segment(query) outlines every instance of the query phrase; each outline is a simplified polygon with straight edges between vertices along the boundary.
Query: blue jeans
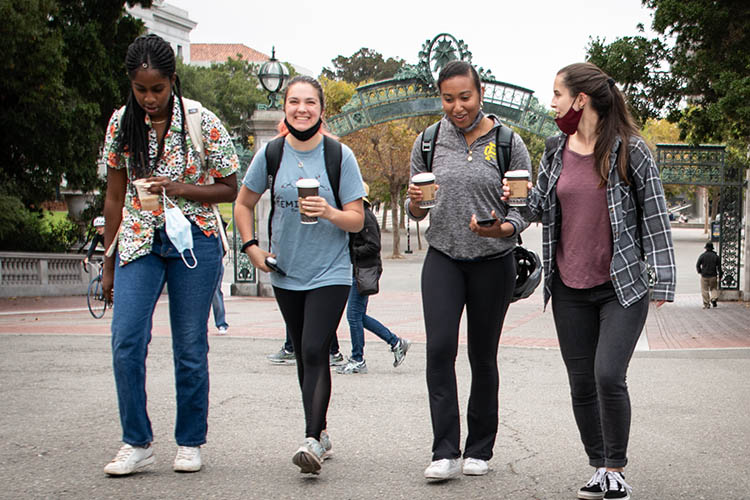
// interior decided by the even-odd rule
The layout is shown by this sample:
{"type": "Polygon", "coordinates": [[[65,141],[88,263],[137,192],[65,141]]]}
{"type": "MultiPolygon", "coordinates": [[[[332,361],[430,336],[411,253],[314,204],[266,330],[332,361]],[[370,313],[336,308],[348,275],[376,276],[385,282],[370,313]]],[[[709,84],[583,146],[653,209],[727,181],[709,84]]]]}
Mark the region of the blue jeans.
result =
{"type": "Polygon", "coordinates": [[[379,337],[394,348],[400,339],[380,322],[366,314],[369,296],[363,296],[359,294],[355,278],[353,278],[353,282],[350,290],[346,314],[349,325],[352,344],[352,354],[351,358],[356,361],[363,361],[364,337],[364,330],[365,328],[379,337]]]}
{"type": "Polygon", "coordinates": [[[124,443],[142,447],[154,439],[146,407],[146,358],[151,336],[153,312],[164,285],[168,283],[170,321],[176,384],[177,410],[175,436],[178,446],[198,446],[206,443],[209,386],[207,324],[211,302],[219,277],[222,255],[219,238],[206,236],[193,224],[194,253],[198,263],[195,269],[188,269],[162,228],[155,232],[152,252],[121,267],[118,256],[115,265],[114,309],[111,327],[112,339],[113,364],[124,443]]]}
{"type": "Polygon", "coordinates": [[[213,297],[212,306],[215,324],[217,328],[225,327],[226,329],[229,325],[226,321],[226,314],[222,289],[221,288],[224,272],[224,267],[222,263],[218,282],[215,293],[213,297]]]}

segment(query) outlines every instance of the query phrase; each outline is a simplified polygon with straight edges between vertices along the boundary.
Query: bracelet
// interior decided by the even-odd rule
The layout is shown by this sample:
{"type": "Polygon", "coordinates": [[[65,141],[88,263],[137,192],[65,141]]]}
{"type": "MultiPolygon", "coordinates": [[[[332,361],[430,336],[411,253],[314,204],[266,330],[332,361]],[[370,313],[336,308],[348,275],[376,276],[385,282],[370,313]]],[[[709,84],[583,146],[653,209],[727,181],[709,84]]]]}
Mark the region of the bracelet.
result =
{"type": "Polygon", "coordinates": [[[256,245],[260,244],[259,243],[257,239],[251,239],[243,244],[241,247],[240,251],[245,254],[245,250],[251,246],[256,245]]]}

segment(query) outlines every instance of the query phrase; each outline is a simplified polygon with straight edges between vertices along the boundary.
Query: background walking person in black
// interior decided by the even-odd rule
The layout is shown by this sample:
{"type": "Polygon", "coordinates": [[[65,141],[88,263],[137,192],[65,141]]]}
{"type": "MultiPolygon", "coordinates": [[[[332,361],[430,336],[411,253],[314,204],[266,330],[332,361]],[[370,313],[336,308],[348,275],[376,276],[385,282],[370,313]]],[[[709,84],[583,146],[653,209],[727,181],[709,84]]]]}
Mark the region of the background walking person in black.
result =
{"type": "Polygon", "coordinates": [[[705,252],[699,258],[696,265],[697,272],[701,275],[701,292],[703,303],[703,309],[709,309],[712,305],[717,308],[717,302],[719,293],[718,288],[718,279],[721,274],[720,260],[715,251],[712,243],[708,242],[705,246],[705,252]]]}

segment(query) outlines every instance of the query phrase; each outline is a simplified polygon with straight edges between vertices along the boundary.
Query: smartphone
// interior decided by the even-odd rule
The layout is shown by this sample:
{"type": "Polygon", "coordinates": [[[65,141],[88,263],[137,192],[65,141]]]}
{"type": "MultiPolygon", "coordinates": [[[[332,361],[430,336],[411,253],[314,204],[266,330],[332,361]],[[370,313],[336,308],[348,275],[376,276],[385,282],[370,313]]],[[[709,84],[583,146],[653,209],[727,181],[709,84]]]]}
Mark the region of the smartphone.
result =
{"type": "Polygon", "coordinates": [[[286,273],[278,266],[276,259],[270,256],[266,257],[265,262],[266,266],[270,268],[272,270],[285,277],[286,273]]]}
{"type": "Polygon", "coordinates": [[[483,219],[477,220],[477,224],[481,226],[488,227],[493,225],[498,219],[494,218],[489,218],[487,219],[483,219]]]}

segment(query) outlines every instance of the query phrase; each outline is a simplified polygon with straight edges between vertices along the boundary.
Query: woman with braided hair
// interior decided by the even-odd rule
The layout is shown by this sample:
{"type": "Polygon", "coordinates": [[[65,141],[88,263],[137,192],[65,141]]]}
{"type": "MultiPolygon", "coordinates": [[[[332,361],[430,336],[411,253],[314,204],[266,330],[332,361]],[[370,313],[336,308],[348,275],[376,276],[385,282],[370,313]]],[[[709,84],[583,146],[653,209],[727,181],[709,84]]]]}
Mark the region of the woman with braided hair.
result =
{"type": "Polygon", "coordinates": [[[116,303],[111,327],[113,362],[124,445],[104,470],[109,475],[127,475],[153,463],[151,424],[146,410],[145,361],[151,334],[153,312],[164,285],[168,284],[171,333],[174,357],[177,404],[175,432],[178,450],[173,466],[174,471],[191,472],[201,469],[200,446],[206,442],[209,385],[207,323],[213,295],[220,275],[222,255],[218,221],[210,207],[213,203],[234,201],[237,189],[235,175],[239,162],[229,135],[215,114],[200,107],[200,122],[205,158],[204,162],[188,134],[185,104],[182,97],[174,52],[169,44],[156,35],[140,36],[129,46],[125,62],[131,86],[127,104],[113,113],[107,128],[101,163],[107,167],[107,186],[104,210],[106,247],[116,244],[117,252],[104,260],[103,287],[108,298],[116,303]],[[150,193],[158,198],[156,208],[145,206],[150,193]],[[135,181],[143,181],[146,190],[137,191],[135,181]]]}

